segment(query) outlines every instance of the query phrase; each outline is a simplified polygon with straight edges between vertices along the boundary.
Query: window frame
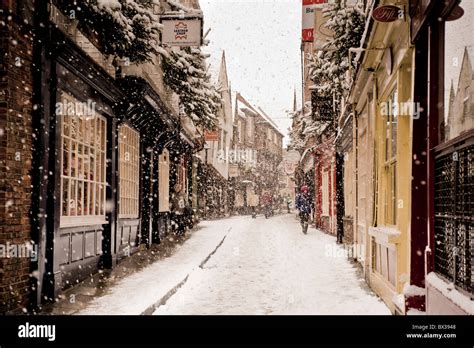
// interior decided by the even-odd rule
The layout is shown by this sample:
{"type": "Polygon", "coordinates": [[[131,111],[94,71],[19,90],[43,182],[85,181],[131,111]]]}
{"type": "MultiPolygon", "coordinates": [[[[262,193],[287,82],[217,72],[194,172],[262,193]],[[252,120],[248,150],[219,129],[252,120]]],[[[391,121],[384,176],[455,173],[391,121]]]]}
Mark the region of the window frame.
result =
{"type": "Polygon", "coordinates": [[[107,224],[106,209],[106,154],[107,132],[107,119],[94,110],[92,123],[84,114],[77,122],[77,133],[74,137],[71,133],[73,116],[77,116],[74,110],[73,114],[69,114],[69,103],[85,103],[62,90],[58,94],[58,99],[62,104],[63,112],[57,113],[58,124],[60,128],[60,185],[61,189],[60,200],[60,227],[70,227],[107,224]],[[75,214],[71,216],[71,203],[67,204],[66,215],[64,213],[64,196],[66,192],[68,203],[72,199],[76,200],[75,214]],[[81,189],[81,215],[77,215],[78,206],[77,197],[81,189]],[[69,144],[67,154],[67,169],[65,174],[65,143],[69,144]],[[92,136],[87,125],[92,126],[93,130],[92,136]],[[89,174],[89,179],[85,178],[87,166],[89,174]],[[93,158],[95,170],[90,169],[93,158]],[[74,181],[74,196],[71,190],[74,181]],[[97,200],[97,191],[102,197],[97,200]],[[74,165],[75,175],[71,175],[74,165]],[[87,193],[83,192],[87,183],[87,193]],[[94,156],[91,155],[91,150],[94,150],[94,156]],[[99,138],[100,144],[96,145],[99,138]],[[92,208],[94,214],[90,214],[92,208]],[[91,172],[94,178],[91,179],[91,172]],[[98,174],[100,169],[100,179],[98,174]],[[100,214],[96,214],[97,209],[100,214]]]}
{"type": "Polygon", "coordinates": [[[389,225],[396,226],[398,218],[397,191],[397,170],[398,132],[399,115],[398,104],[398,86],[396,83],[390,87],[390,91],[384,101],[388,106],[387,110],[389,110],[388,115],[382,115],[383,119],[383,142],[384,146],[383,163],[383,171],[385,178],[385,185],[386,189],[383,196],[384,216],[384,224],[389,225]],[[394,104],[388,104],[389,102],[394,104]]]}
{"type": "Polygon", "coordinates": [[[118,204],[118,219],[138,219],[140,215],[140,139],[140,133],[127,123],[123,123],[118,126],[118,204]],[[129,160],[122,159],[122,151],[129,154],[129,160]],[[126,131],[125,139],[130,140],[134,144],[124,142],[122,138],[126,131]]]}

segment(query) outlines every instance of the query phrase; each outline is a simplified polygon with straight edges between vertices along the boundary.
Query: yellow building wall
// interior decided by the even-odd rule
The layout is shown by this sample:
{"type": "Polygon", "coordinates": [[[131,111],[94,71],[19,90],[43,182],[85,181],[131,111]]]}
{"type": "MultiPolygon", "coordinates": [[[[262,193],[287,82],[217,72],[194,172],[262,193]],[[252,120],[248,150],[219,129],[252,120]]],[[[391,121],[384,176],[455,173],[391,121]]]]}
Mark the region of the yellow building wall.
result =
{"type": "Polygon", "coordinates": [[[387,52],[378,56],[378,69],[375,75],[375,83],[373,87],[373,91],[375,98],[375,114],[373,139],[374,147],[374,178],[375,220],[369,230],[369,240],[368,257],[370,261],[369,282],[374,291],[380,296],[393,312],[397,311],[404,313],[404,299],[401,295],[405,284],[409,279],[411,190],[412,136],[412,115],[401,115],[399,109],[397,128],[396,175],[396,223],[391,225],[386,216],[389,211],[385,203],[385,195],[390,193],[390,185],[385,162],[386,117],[382,115],[381,109],[382,103],[386,102],[391,92],[396,88],[398,95],[397,102],[411,103],[412,97],[412,74],[411,74],[413,51],[409,44],[409,30],[408,23],[399,23],[397,29],[387,33],[385,47],[392,47],[391,60],[387,58],[387,52]],[[375,270],[377,261],[381,265],[380,270],[393,270],[393,262],[395,266],[394,271],[382,274],[375,270]],[[381,261],[383,258],[390,266],[381,261]],[[381,258],[383,252],[386,256],[381,258]]]}

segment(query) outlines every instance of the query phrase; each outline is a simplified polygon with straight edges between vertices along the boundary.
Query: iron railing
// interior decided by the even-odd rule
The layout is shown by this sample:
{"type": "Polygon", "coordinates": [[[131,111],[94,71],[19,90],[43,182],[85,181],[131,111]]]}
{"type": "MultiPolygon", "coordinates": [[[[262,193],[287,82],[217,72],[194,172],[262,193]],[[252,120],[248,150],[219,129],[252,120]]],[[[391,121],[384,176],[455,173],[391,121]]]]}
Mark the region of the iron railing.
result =
{"type": "Polygon", "coordinates": [[[463,141],[440,152],[435,157],[435,205],[434,228],[434,264],[435,272],[452,281],[457,287],[474,293],[474,223],[474,143],[471,138],[463,141]]]}

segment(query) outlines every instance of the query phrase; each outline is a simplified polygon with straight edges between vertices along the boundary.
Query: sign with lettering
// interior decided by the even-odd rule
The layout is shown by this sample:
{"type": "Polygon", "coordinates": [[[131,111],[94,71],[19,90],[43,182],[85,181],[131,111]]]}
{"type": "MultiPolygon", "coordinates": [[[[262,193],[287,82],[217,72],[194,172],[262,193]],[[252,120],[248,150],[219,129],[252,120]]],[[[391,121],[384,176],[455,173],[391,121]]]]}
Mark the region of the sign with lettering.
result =
{"type": "Polygon", "coordinates": [[[162,38],[162,43],[167,46],[175,46],[184,47],[195,46],[197,47],[201,46],[202,36],[202,19],[198,18],[191,19],[165,18],[161,20],[163,25],[162,38]]]}
{"type": "Polygon", "coordinates": [[[383,5],[385,6],[380,6],[373,10],[372,16],[376,21],[383,22],[392,22],[399,19],[403,19],[403,9],[393,5],[383,5]]]}
{"type": "Polygon", "coordinates": [[[315,20],[315,16],[316,12],[315,12],[317,8],[320,8],[328,1],[324,0],[302,0],[302,42],[314,42],[315,20]]]}
{"type": "Polygon", "coordinates": [[[205,140],[208,141],[218,141],[219,137],[219,132],[217,131],[206,131],[205,134],[205,140]]]}

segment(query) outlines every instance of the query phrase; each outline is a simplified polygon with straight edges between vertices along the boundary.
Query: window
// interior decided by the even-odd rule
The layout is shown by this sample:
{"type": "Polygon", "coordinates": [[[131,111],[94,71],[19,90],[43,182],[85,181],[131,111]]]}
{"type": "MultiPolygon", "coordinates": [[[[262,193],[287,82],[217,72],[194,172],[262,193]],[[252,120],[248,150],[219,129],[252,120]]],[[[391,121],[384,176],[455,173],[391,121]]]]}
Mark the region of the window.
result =
{"type": "Polygon", "coordinates": [[[353,168],[353,151],[345,153],[344,164],[344,178],[343,182],[344,188],[344,216],[353,216],[353,182],[352,178],[353,168]]]}
{"type": "Polygon", "coordinates": [[[329,214],[329,175],[328,171],[323,171],[322,180],[322,200],[321,204],[322,208],[322,215],[328,216],[329,214]]]}
{"type": "Polygon", "coordinates": [[[397,142],[398,104],[397,91],[396,87],[390,95],[387,102],[388,106],[386,115],[384,115],[385,139],[384,143],[385,147],[385,163],[384,165],[385,169],[386,189],[384,193],[385,223],[395,225],[397,218],[397,206],[396,202],[397,198],[396,191],[396,175],[397,177],[396,168],[397,142]]]}
{"type": "Polygon", "coordinates": [[[137,218],[139,214],[139,158],[140,154],[139,149],[140,144],[139,133],[137,132],[127,125],[121,125],[119,128],[119,137],[118,141],[119,145],[119,217],[124,218],[137,218]]]}
{"type": "Polygon", "coordinates": [[[85,217],[105,217],[105,208],[106,180],[105,176],[106,170],[106,119],[90,109],[84,108],[84,104],[68,94],[62,93],[58,104],[62,108],[55,110],[61,121],[61,144],[62,148],[61,163],[62,170],[61,179],[61,225],[74,224],[74,222],[85,223],[85,217]]]}
{"type": "Polygon", "coordinates": [[[270,141],[272,141],[273,136],[272,135],[272,131],[269,127],[267,130],[267,139],[270,141]]]}
{"type": "Polygon", "coordinates": [[[169,152],[165,149],[159,157],[159,212],[167,212],[170,210],[169,203],[169,173],[170,171],[169,152]]]}
{"type": "Polygon", "coordinates": [[[249,116],[247,120],[247,136],[249,140],[249,141],[253,141],[253,117],[251,117],[249,116]]]}
{"type": "Polygon", "coordinates": [[[237,131],[238,133],[238,140],[240,144],[242,141],[242,121],[239,120],[238,123],[237,131]]]}

